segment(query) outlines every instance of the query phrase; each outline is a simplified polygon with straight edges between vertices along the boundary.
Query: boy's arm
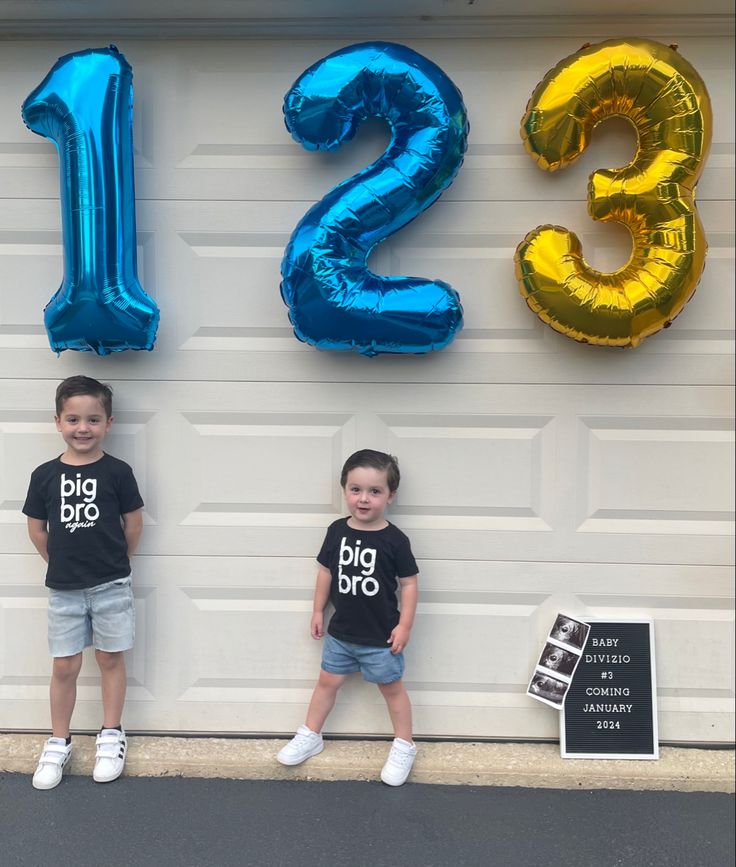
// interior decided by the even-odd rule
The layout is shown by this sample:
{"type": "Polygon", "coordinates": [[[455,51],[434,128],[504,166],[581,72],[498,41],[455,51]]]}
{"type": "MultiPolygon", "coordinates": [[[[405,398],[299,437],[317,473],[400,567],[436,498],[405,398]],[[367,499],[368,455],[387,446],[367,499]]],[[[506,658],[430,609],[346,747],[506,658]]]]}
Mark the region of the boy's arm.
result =
{"type": "Polygon", "coordinates": [[[48,527],[46,519],[40,519],[31,517],[27,517],[27,526],[29,538],[43,559],[48,563],[49,558],[48,553],[48,527]]]}
{"type": "Polygon", "coordinates": [[[328,602],[331,583],[331,572],[325,567],[320,565],[316,580],[313,604],[313,610],[310,627],[310,632],[312,637],[317,640],[322,638],[324,634],[323,626],[324,614],[324,609],[328,602]]]}
{"type": "Polygon", "coordinates": [[[400,619],[398,624],[392,631],[387,643],[390,647],[392,653],[396,654],[402,651],[408,643],[415,616],[418,597],[418,576],[413,576],[399,579],[401,587],[401,598],[400,619]]]}
{"type": "Polygon", "coordinates": [[[123,530],[127,545],[127,552],[129,557],[132,557],[136,550],[139,542],[143,527],[143,523],[142,508],[132,512],[122,514],[123,530]]]}

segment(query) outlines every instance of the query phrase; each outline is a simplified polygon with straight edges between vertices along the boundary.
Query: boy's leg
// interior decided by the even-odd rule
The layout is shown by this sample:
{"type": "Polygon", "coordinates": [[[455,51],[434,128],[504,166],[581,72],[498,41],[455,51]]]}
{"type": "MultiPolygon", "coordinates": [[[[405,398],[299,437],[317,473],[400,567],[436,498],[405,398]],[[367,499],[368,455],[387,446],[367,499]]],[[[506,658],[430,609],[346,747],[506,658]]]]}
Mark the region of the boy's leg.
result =
{"type": "Polygon", "coordinates": [[[330,673],[321,668],[318,682],[314,689],[306,717],[305,724],[299,727],[295,736],[278,752],[277,759],[281,764],[292,766],[300,764],[305,760],[322,752],[324,746],[321,730],[328,715],[334,705],[337,693],[347,676],[330,673]]]}
{"type": "Polygon", "coordinates": [[[83,658],[81,652],[72,656],[54,657],[50,687],[50,700],[52,731],[52,736],[67,739],[70,734],[70,723],[76,699],[76,685],[83,658]]]}
{"type": "Polygon", "coordinates": [[[412,712],[410,700],[402,680],[398,680],[388,684],[377,684],[386,702],[393,727],[395,737],[400,738],[412,744],[412,712]]]}
{"type": "Polygon", "coordinates": [[[334,706],[338,691],[347,678],[347,675],[338,675],[321,669],[319,678],[312,695],[305,722],[306,726],[315,733],[320,733],[327,717],[334,706]]]}
{"type": "Polygon", "coordinates": [[[391,786],[402,786],[410,774],[416,756],[417,750],[412,738],[412,714],[410,701],[402,681],[398,680],[387,684],[377,684],[386,701],[394,730],[395,736],[389,755],[381,771],[381,780],[391,786]]]}
{"type": "Polygon", "coordinates": [[[101,687],[103,710],[103,724],[96,741],[96,756],[93,778],[98,783],[110,782],[118,778],[123,771],[127,750],[127,740],[121,724],[126,691],[126,671],[124,651],[133,647],[135,617],[131,578],[130,576],[91,588],[89,592],[91,617],[96,658],[101,675],[101,687]]]}
{"type": "Polygon", "coordinates": [[[94,650],[101,675],[101,684],[103,711],[103,728],[115,728],[121,725],[121,721],[126,692],[127,679],[124,655],[123,651],[113,652],[94,650]]]}
{"type": "Polygon", "coordinates": [[[113,729],[121,725],[127,682],[124,652],[134,645],[135,621],[134,601],[130,576],[92,588],[89,592],[91,619],[96,658],[101,675],[101,686],[103,709],[103,728],[113,729]]]}
{"type": "Polygon", "coordinates": [[[110,652],[96,649],[95,654],[101,674],[101,685],[103,709],[103,725],[96,741],[96,759],[92,778],[99,783],[111,782],[119,777],[123,771],[127,749],[127,740],[121,725],[121,721],[126,689],[126,671],[123,651],[110,652]]]}

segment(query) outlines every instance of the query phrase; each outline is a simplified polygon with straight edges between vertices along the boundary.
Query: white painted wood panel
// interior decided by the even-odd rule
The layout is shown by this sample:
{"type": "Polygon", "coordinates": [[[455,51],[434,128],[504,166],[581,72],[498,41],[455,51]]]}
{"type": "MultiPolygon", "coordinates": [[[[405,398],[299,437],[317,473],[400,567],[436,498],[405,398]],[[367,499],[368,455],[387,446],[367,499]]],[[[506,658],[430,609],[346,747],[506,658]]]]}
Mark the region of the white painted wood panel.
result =
{"type": "MultiPolygon", "coordinates": [[[[20,510],[31,468],[62,449],[50,415],[57,380],[80,371],[114,383],[117,415],[109,450],[134,465],[146,503],[144,537],[134,571],[139,636],[129,664],[129,730],[288,732],[301,721],[318,665],[319,647],[307,634],[316,555],[326,525],[341,513],[338,471],[347,454],[367,444],[399,454],[404,481],[392,518],[411,536],[421,569],[422,597],[407,666],[418,734],[461,737],[556,738],[556,713],[525,696],[527,678],[557,609],[592,617],[654,617],[656,634],[661,738],[666,741],[717,742],[733,739],[733,502],[734,132],[732,39],[681,25],[656,38],[676,42],[707,81],[715,106],[714,148],[697,192],[711,250],[698,292],[672,327],[632,352],[579,346],[546,328],[528,311],[515,286],[512,251],[528,230],[545,221],[577,230],[593,266],[613,269],[627,258],[626,233],[589,221],[584,202],[588,173],[630,159],[634,141],[622,124],[606,123],[578,166],[551,177],[540,172],[522,150],[517,129],[527,98],[545,71],[580,46],[580,36],[404,39],[443,66],[465,93],[473,129],[466,163],[455,185],[432,209],[376,251],[370,263],[378,272],[442,277],[461,290],[466,328],[446,351],[427,357],[369,359],[318,352],[294,340],[278,290],[280,257],[291,231],[312,201],[381,152],[386,132],[372,123],[343,154],[307,154],[291,141],[280,118],[283,92],[307,65],[350,39],[119,40],[134,68],[138,254],[140,277],[163,311],[156,350],[104,358],[49,352],[40,312],[60,281],[62,265],[57,164],[53,146],[25,130],[18,107],[60,54],[93,44],[82,39],[4,42],[0,59],[0,402],[0,728],[48,727],[43,566],[31,549],[20,510]]],[[[375,689],[351,682],[330,719],[330,731],[375,734],[389,730],[385,708],[375,689]]],[[[75,726],[93,728],[99,723],[98,675],[90,659],[82,670],[75,726]]]]}

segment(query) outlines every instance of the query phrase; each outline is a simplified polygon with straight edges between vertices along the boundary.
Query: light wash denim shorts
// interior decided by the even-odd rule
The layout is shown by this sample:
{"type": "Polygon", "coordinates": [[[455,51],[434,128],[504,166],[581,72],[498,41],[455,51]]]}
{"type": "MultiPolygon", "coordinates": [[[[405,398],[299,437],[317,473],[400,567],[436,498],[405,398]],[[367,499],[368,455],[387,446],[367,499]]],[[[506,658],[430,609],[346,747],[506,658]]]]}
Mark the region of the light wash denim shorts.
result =
{"type": "Polygon", "coordinates": [[[85,589],[65,590],[49,589],[48,614],[48,639],[49,651],[52,657],[73,656],[83,651],[85,647],[92,645],[98,650],[113,652],[128,650],[133,647],[135,627],[135,616],[131,576],[85,589]]]}
{"type": "Polygon", "coordinates": [[[388,646],[384,648],[344,642],[327,634],[324,641],[321,668],[329,673],[344,675],[360,671],[366,681],[377,684],[387,684],[400,680],[404,672],[404,653],[393,654],[388,646]]]}

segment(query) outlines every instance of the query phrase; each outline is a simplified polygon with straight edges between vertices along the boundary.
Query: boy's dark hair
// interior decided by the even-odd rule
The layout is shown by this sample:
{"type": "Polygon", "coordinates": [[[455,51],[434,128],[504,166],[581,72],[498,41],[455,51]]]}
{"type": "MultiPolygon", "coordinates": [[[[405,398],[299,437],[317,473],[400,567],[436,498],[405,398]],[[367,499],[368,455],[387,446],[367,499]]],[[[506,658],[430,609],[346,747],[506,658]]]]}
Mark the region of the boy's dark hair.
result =
{"type": "Polygon", "coordinates": [[[112,390],[110,386],[100,382],[93,378],[81,375],[69,377],[61,382],[57,388],[55,399],[56,416],[61,415],[65,401],[72,397],[84,395],[99,399],[108,418],[112,417],[112,390]]]}
{"type": "Polygon", "coordinates": [[[400,473],[397,458],[389,454],[370,449],[362,449],[351,455],[346,461],[342,469],[340,480],[340,484],[343,489],[346,485],[348,473],[355,468],[369,467],[379,470],[385,470],[387,474],[387,483],[391,494],[398,489],[400,481],[400,473]]]}

